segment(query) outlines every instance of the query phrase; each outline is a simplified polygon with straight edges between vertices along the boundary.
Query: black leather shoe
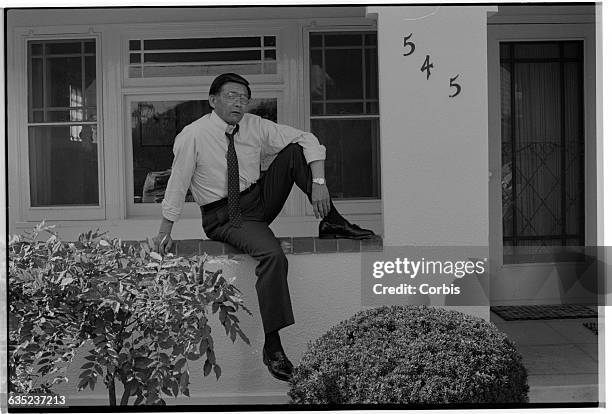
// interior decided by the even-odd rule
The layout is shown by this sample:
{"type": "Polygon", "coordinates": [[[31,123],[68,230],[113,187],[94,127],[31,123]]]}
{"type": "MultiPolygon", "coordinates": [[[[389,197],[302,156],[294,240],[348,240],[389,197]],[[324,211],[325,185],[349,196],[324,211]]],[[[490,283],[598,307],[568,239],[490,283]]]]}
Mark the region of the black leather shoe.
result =
{"type": "Polygon", "coordinates": [[[263,363],[267,366],[269,371],[272,375],[275,378],[282,381],[289,381],[292,375],[293,371],[293,365],[291,362],[282,350],[280,351],[273,352],[269,354],[264,347],[263,352],[263,363]]]}
{"type": "Polygon", "coordinates": [[[319,224],[319,238],[324,239],[331,239],[340,238],[355,239],[359,240],[373,237],[375,234],[371,230],[363,229],[360,227],[347,221],[341,224],[331,223],[323,219],[319,224]]]}

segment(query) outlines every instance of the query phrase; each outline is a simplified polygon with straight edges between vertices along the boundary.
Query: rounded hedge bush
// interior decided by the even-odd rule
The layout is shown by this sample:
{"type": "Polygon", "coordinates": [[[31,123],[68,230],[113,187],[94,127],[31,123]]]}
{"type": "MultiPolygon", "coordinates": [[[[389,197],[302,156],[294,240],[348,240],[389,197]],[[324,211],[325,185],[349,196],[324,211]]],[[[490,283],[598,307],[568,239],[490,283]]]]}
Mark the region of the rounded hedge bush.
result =
{"type": "Polygon", "coordinates": [[[451,310],[419,306],[394,306],[365,310],[333,327],[316,341],[309,343],[308,348],[290,383],[289,397],[294,404],[369,404],[388,403],[409,404],[524,403],[528,401],[527,375],[520,355],[507,336],[485,320],[451,310]]]}

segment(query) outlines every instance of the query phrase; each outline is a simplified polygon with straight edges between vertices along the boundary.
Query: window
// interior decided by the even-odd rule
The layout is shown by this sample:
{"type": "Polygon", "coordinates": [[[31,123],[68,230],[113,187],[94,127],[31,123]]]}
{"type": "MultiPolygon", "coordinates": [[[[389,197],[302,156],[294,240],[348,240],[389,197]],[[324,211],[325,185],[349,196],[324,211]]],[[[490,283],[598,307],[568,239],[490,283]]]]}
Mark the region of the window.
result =
{"type": "Polygon", "coordinates": [[[519,246],[583,246],[585,241],[584,122],[583,99],[583,60],[582,41],[556,41],[552,42],[504,42],[500,43],[501,71],[502,172],[503,235],[505,255],[504,262],[512,261],[511,248],[519,246]]]}
{"type": "Polygon", "coordinates": [[[67,40],[32,40],[27,42],[28,80],[28,114],[29,198],[31,207],[76,206],[101,206],[101,174],[99,166],[99,127],[98,123],[96,39],[71,39],[67,40]]]}
{"type": "MultiPolygon", "coordinates": [[[[137,204],[148,203],[160,203],[163,199],[168,180],[170,176],[173,157],[173,145],[176,135],[187,125],[208,113],[212,110],[207,100],[137,100],[130,103],[133,168],[133,178],[132,182],[133,198],[133,203],[137,204]]],[[[277,98],[260,98],[252,100],[246,111],[277,122],[277,98]]],[[[186,201],[194,201],[189,192],[186,196],[186,201]]]]}
{"type": "Polygon", "coordinates": [[[136,78],[198,76],[209,76],[216,75],[226,72],[236,72],[244,75],[263,74],[277,74],[277,64],[276,36],[262,36],[193,38],[167,39],[143,39],[129,40],[129,78],[136,78]]]}
{"type": "Polygon", "coordinates": [[[326,174],[331,196],[336,199],[380,199],[379,117],[378,96],[377,42],[376,32],[327,32],[310,34],[310,118],[311,130],[327,148],[326,174]]]}

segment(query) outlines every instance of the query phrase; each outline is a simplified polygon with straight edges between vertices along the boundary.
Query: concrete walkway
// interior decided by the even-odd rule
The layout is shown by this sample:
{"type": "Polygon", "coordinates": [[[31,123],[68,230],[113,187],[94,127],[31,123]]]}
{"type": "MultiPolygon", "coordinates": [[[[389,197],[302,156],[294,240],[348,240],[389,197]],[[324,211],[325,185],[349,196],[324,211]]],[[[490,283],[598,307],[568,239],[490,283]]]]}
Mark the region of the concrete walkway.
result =
{"type": "Polygon", "coordinates": [[[586,322],[597,322],[597,318],[514,321],[505,321],[491,311],[490,321],[514,340],[523,358],[523,362],[528,372],[529,395],[530,403],[593,403],[599,401],[599,373],[600,369],[598,355],[598,335],[582,325],[586,322]]]}

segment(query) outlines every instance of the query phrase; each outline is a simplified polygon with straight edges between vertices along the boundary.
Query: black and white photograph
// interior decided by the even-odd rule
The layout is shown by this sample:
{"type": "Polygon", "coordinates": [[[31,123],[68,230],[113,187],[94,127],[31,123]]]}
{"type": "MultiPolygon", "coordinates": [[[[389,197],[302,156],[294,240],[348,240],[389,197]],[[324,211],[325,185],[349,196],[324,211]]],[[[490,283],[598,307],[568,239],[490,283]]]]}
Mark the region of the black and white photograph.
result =
{"type": "Polygon", "coordinates": [[[3,9],[4,131],[4,248],[1,291],[0,412],[124,412],[452,410],[458,411],[558,409],[578,412],[606,408],[605,313],[611,291],[612,245],[610,145],[604,137],[604,68],[603,3],[593,2],[223,4],[98,4],[10,5],[3,9]]]}

